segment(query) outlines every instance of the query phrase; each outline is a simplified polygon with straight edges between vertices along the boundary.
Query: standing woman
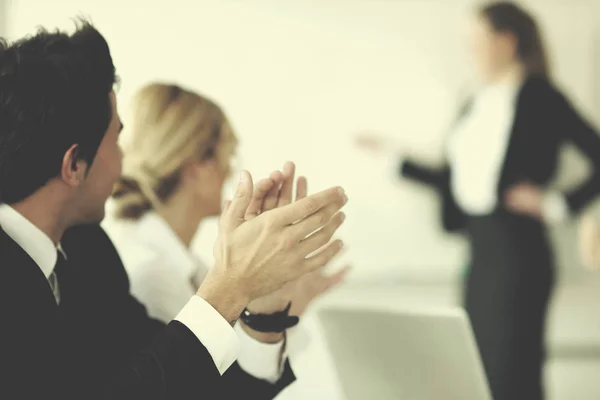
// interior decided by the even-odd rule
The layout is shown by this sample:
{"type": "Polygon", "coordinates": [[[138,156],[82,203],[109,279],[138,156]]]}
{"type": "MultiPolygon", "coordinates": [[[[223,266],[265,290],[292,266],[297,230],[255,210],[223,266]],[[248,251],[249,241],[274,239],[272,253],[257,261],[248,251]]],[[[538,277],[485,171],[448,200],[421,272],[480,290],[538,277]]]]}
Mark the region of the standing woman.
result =
{"type": "MultiPolygon", "coordinates": [[[[578,114],[566,97],[553,84],[549,74],[546,54],[536,22],[530,14],[511,2],[498,2],[483,7],[477,12],[473,28],[473,50],[482,85],[464,108],[449,135],[446,149],[447,163],[443,168],[434,169],[404,159],[398,169],[400,175],[435,187],[442,198],[442,220],[445,230],[464,232],[470,241],[470,263],[465,290],[465,306],[471,320],[493,395],[495,400],[543,400],[542,368],[545,357],[544,333],[548,306],[555,280],[554,259],[545,224],[562,220],[581,209],[600,192],[600,139],[592,126],[578,114]],[[578,187],[566,193],[551,192],[546,187],[556,173],[560,148],[567,142],[573,142],[593,163],[593,174],[578,187]]],[[[378,138],[363,138],[362,142],[378,149],[389,147],[378,138]]]]}

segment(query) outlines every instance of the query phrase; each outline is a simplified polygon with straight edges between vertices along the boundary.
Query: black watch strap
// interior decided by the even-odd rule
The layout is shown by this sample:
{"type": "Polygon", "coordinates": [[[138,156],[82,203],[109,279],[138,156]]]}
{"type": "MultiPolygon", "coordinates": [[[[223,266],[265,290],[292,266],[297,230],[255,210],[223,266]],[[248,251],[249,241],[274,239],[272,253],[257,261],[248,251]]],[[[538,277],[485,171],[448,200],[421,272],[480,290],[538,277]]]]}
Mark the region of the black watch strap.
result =
{"type": "Polygon", "coordinates": [[[289,316],[289,311],[291,307],[291,301],[284,310],[270,314],[253,314],[248,309],[244,309],[239,319],[247,326],[256,331],[266,333],[276,333],[283,332],[299,323],[299,317],[295,316],[289,316]]]}

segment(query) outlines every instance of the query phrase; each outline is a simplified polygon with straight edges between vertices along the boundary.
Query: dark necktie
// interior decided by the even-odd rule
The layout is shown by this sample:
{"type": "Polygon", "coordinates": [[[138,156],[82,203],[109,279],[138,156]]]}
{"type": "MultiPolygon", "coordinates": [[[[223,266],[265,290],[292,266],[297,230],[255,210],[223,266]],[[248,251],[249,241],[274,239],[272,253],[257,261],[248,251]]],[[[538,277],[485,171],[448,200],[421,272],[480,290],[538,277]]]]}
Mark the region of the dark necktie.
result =
{"type": "MultiPolygon", "coordinates": [[[[71,286],[70,282],[72,277],[72,272],[68,262],[61,251],[57,249],[57,260],[54,271],[56,285],[55,283],[56,290],[53,286],[53,291],[57,300],[57,304],[65,300],[68,296],[69,289],[71,286]]],[[[52,281],[51,284],[52,287],[52,281]]]]}

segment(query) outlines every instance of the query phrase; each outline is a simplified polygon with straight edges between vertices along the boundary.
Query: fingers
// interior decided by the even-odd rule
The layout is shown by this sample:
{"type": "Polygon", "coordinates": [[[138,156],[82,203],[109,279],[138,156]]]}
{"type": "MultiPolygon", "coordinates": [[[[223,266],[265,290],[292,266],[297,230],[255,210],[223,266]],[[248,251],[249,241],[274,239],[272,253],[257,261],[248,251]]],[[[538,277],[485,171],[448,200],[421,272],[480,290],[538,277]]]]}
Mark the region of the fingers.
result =
{"type": "Polygon", "coordinates": [[[506,192],[505,190],[505,195],[507,196],[511,196],[515,194],[520,192],[526,186],[522,183],[517,183],[507,188],[506,192]]]}
{"type": "Polygon", "coordinates": [[[505,197],[519,197],[532,195],[538,191],[538,188],[530,183],[526,182],[521,182],[516,184],[509,188],[505,193],[505,197]]]}
{"type": "Polygon", "coordinates": [[[309,290],[312,296],[311,301],[325,293],[342,282],[347,276],[350,269],[349,265],[345,266],[337,272],[332,275],[325,275],[322,270],[326,265],[324,266],[304,275],[302,279],[306,280],[309,287],[309,290]]]}
{"type": "MultiPolygon", "coordinates": [[[[339,212],[332,218],[320,229],[304,239],[299,244],[299,249],[302,254],[310,255],[328,243],[342,224],[345,218],[345,213],[339,212]]],[[[312,216],[308,218],[314,218],[312,216]]],[[[294,232],[297,234],[300,232],[294,232]]]]}
{"type": "Polygon", "coordinates": [[[323,292],[324,292],[336,286],[342,282],[346,277],[351,269],[350,265],[346,265],[340,270],[332,275],[327,277],[327,281],[326,286],[323,292]]]}
{"type": "Polygon", "coordinates": [[[358,135],[355,139],[356,144],[360,147],[367,150],[372,151],[380,151],[385,146],[385,142],[384,138],[374,135],[371,133],[366,132],[358,135]]]}
{"type": "Polygon", "coordinates": [[[324,235],[329,234],[329,238],[312,250],[315,250],[326,243],[343,221],[346,216],[342,213],[337,213],[344,204],[338,203],[332,203],[306,218],[284,229],[285,234],[290,240],[299,242],[302,241],[308,244],[315,242],[319,238],[324,235]]]}
{"type": "Polygon", "coordinates": [[[504,201],[506,205],[513,209],[517,209],[521,208],[523,202],[526,198],[526,194],[523,190],[523,186],[516,186],[511,188],[505,193],[504,197],[504,201]]]}
{"type": "Polygon", "coordinates": [[[527,188],[523,187],[515,187],[506,194],[504,199],[505,204],[510,210],[521,213],[536,214],[540,206],[539,202],[534,193],[531,193],[527,188]]]}
{"type": "Polygon", "coordinates": [[[296,201],[297,201],[306,197],[308,192],[307,183],[307,179],[302,176],[297,179],[296,190],[296,201]]]}
{"type": "Polygon", "coordinates": [[[312,271],[322,267],[329,263],[336,255],[338,255],[343,248],[343,242],[340,240],[336,240],[329,243],[324,247],[316,254],[308,258],[304,262],[304,269],[308,271],[312,271]]]}
{"type": "Polygon", "coordinates": [[[219,224],[222,225],[224,224],[225,216],[230,206],[231,202],[230,200],[226,200],[223,205],[221,214],[219,218],[219,224]]]}
{"type": "Polygon", "coordinates": [[[226,201],[225,201],[223,206],[222,213],[222,214],[226,213],[231,203],[231,202],[232,201],[228,200],[226,201]]]}
{"type": "Polygon", "coordinates": [[[285,206],[274,211],[273,217],[277,225],[290,225],[296,222],[306,230],[313,226],[312,230],[307,230],[303,237],[309,234],[325,224],[337,210],[339,210],[348,200],[342,187],[334,187],[304,198],[294,203],[285,206]],[[313,218],[311,223],[307,224],[304,220],[316,213],[318,218],[313,218]],[[328,210],[328,212],[320,213],[324,209],[328,210]]]}
{"type": "Polygon", "coordinates": [[[277,203],[277,207],[283,206],[292,203],[293,190],[295,173],[295,167],[294,163],[290,162],[286,162],[283,168],[283,180],[277,203]]]}
{"type": "Polygon", "coordinates": [[[284,175],[279,171],[275,171],[269,176],[275,183],[273,187],[269,191],[266,195],[261,206],[261,213],[272,209],[276,207],[278,201],[281,185],[284,179],[284,175]]]}
{"type": "Polygon", "coordinates": [[[372,134],[365,132],[364,133],[358,134],[355,138],[355,140],[358,145],[365,146],[372,146],[378,144],[380,141],[380,139],[372,134]]]}
{"type": "Polygon", "coordinates": [[[252,199],[253,189],[252,177],[249,172],[244,170],[240,176],[240,180],[233,199],[225,212],[223,213],[221,221],[222,229],[233,230],[243,222],[246,211],[252,199]]]}
{"type": "Polygon", "coordinates": [[[520,204],[519,197],[512,194],[509,194],[505,196],[505,200],[504,201],[505,205],[512,209],[517,208],[518,208],[520,204]]]}
{"type": "Polygon", "coordinates": [[[248,220],[254,218],[260,214],[261,212],[263,202],[268,192],[275,186],[276,186],[275,181],[269,178],[265,178],[267,179],[263,179],[256,184],[254,188],[254,192],[250,204],[247,209],[245,215],[245,219],[248,220]]]}
{"type": "Polygon", "coordinates": [[[511,202],[515,201],[521,198],[523,198],[524,194],[523,190],[519,188],[513,188],[504,194],[506,195],[504,196],[506,201],[511,202]]]}

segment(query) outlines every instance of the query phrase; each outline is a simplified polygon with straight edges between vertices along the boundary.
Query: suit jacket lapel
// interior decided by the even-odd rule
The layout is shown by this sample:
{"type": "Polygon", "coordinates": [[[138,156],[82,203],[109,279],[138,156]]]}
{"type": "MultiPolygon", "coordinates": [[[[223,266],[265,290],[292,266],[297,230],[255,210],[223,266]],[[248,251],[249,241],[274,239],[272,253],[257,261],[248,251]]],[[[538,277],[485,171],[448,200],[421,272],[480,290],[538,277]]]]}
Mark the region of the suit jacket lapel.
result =
{"type": "Polygon", "coordinates": [[[48,281],[39,267],[27,253],[3,231],[0,226],[0,267],[2,271],[4,284],[2,284],[4,296],[17,308],[24,313],[29,314],[30,318],[40,317],[43,319],[52,318],[56,315],[57,305],[48,281]]]}
{"type": "Polygon", "coordinates": [[[525,177],[515,174],[514,171],[520,171],[522,165],[521,161],[523,152],[527,147],[527,143],[530,139],[529,135],[531,134],[524,118],[523,105],[524,93],[526,96],[526,90],[529,80],[526,80],[519,89],[516,100],[515,107],[515,111],[507,146],[500,172],[500,176],[497,189],[498,198],[502,199],[504,194],[504,190],[512,184],[519,183],[515,179],[519,180],[525,177]]]}

